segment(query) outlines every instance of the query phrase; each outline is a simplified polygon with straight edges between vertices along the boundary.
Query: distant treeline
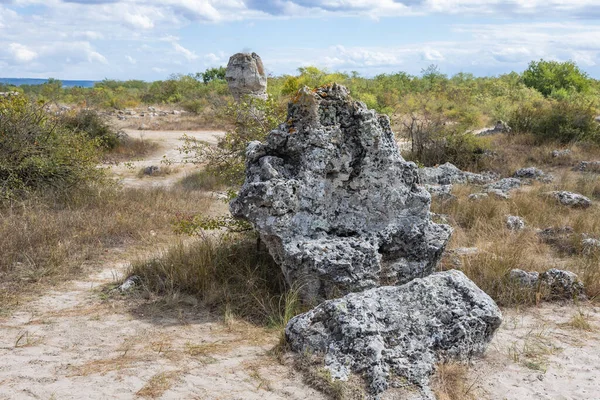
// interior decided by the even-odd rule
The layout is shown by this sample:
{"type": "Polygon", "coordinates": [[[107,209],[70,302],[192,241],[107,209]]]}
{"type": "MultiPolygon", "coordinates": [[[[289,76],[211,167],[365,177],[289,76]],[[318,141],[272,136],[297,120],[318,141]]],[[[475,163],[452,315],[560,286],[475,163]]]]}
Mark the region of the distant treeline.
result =
{"type": "MultiPolygon", "coordinates": [[[[595,110],[599,107],[600,82],[583,73],[573,61],[561,62],[539,60],[531,62],[527,70],[490,77],[477,77],[469,73],[459,73],[452,76],[445,75],[433,64],[418,75],[413,75],[403,72],[381,74],[371,78],[361,76],[356,72],[345,73],[329,71],[310,66],[299,68],[297,74],[268,77],[268,92],[275,102],[283,104],[302,86],[315,87],[334,82],[347,86],[354,97],[366,103],[368,107],[389,115],[405,115],[417,112],[421,113],[442,112],[446,118],[470,126],[479,126],[501,119],[508,120],[517,108],[544,103],[565,101],[587,105],[595,110]]],[[[200,113],[221,108],[231,100],[225,79],[225,68],[211,68],[201,73],[172,75],[168,80],[149,82],[138,80],[119,81],[107,79],[96,83],[90,88],[64,86],[61,81],[52,79],[42,85],[24,85],[17,87],[0,83],[0,91],[20,91],[41,102],[54,101],[88,107],[124,109],[146,105],[171,104],[191,112],[200,113]]]]}

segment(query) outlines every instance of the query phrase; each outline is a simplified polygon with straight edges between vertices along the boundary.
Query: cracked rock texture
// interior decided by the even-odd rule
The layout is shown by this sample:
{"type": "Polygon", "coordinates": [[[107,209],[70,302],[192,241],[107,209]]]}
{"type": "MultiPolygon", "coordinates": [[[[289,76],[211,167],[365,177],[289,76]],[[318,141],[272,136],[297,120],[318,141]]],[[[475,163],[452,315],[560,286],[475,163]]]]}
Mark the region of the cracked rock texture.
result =
{"type": "Polygon", "coordinates": [[[498,178],[493,174],[489,173],[480,174],[463,171],[449,162],[436,167],[427,167],[421,168],[418,170],[421,184],[436,185],[447,185],[457,183],[486,184],[493,181],[498,178]]]}
{"type": "Polygon", "coordinates": [[[554,191],[548,193],[549,196],[557,200],[560,204],[571,207],[578,208],[588,208],[592,203],[590,199],[580,194],[566,191],[554,191]]]}
{"type": "Polygon", "coordinates": [[[495,302],[461,272],[454,270],[434,274],[421,279],[416,279],[402,286],[387,286],[351,294],[339,299],[326,301],[314,309],[291,320],[286,329],[286,336],[294,351],[323,354],[325,365],[335,379],[347,379],[351,372],[364,374],[372,394],[382,393],[387,387],[401,385],[403,379],[422,388],[424,392],[429,392],[428,382],[437,362],[444,360],[464,360],[483,353],[494,333],[501,323],[502,315],[495,302]]]}
{"type": "Polygon", "coordinates": [[[247,95],[264,99],[267,99],[267,78],[261,58],[255,53],[238,53],[230,57],[227,67],[225,77],[228,83],[229,89],[234,98],[238,101],[243,97],[247,95]]]}
{"type": "Polygon", "coordinates": [[[246,180],[238,196],[229,206],[234,217],[248,220],[254,225],[273,257],[280,264],[289,284],[298,284],[304,301],[313,302],[387,284],[401,284],[432,273],[451,233],[450,226],[432,223],[429,213],[431,199],[429,193],[419,185],[416,165],[403,159],[399,152],[387,117],[367,109],[363,103],[352,100],[344,87],[335,84],[312,91],[307,88],[302,89],[289,105],[287,121],[269,134],[265,143],[251,142],[247,148],[246,180]]]}

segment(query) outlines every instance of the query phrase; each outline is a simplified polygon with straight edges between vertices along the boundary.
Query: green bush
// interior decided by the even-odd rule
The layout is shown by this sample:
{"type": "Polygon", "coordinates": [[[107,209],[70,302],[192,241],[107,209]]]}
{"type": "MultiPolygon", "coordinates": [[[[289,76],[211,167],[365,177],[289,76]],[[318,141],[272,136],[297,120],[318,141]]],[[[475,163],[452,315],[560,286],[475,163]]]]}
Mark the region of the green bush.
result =
{"type": "Polygon", "coordinates": [[[527,104],[515,109],[508,122],[515,133],[532,133],[539,142],[550,141],[557,141],[563,143],[569,143],[577,141],[588,141],[600,143],[600,125],[595,121],[596,111],[594,107],[584,101],[562,100],[563,101],[550,100],[546,101],[538,101],[527,104]]]}
{"type": "Polygon", "coordinates": [[[528,69],[523,72],[522,78],[525,85],[537,90],[545,96],[550,96],[554,93],[562,91],[564,93],[556,95],[563,96],[565,91],[584,92],[590,89],[590,80],[586,73],[580,70],[576,64],[571,61],[562,62],[541,60],[539,61],[533,61],[529,64],[528,69]]]}
{"type": "Polygon", "coordinates": [[[0,98],[0,198],[5,200],[23,196],[29,192],[44,189],[50,189],[65,192],[73,187],[101,178],[101,172],[96,168],[97,156],[96,140],[91,140],[84,132],[73,132],[60,123],[60,121],[50,116],[39,106],[32,103],[24,96],[11,96],[7,98],[0,98]]]}
{"type": "Polygon", "coordinates": [[[68,129],[86,134],[90,139],[94,139],[102,147],[109,149],[114,149],[119,143],[119,133],[109,125],[107,121],[103,118],[94,110],[81,110],[74,113],[63,114],[61,117],[61,123],[68,129]]]}

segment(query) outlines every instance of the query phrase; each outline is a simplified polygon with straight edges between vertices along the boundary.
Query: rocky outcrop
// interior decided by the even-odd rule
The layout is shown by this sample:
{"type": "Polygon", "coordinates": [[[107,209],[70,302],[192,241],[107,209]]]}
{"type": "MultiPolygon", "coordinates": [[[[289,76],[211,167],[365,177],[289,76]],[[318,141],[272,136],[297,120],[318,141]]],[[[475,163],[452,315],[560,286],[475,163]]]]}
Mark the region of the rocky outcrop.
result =
{"type": "Polygon", "coordinates": [[[376,114],[362,103],[352,100],[344,87],[335,84],[314,90],[302,89],[289,105],[287,121],[269,134],[266,143],[252,142],[247,148],[246,180],[238,196],[229,206],[234,217],[248,220],[253,224],[274,258],[280,264],[288,282],[299,286],[303,300],[311,302],[368,289],[385,284],[401,284],[432,273],[451,233],[450,226],[433,223],[429,218],[430,196],[419,184],[416,165],[403,159],[400,155],[387,117],[376,114]]]}
{"type": "Polygon", "coordinates": [[[481,129],[474,132],[475,135],[483,136],[492,135],[500,133],[510,133],[512,130],[505,122],[500,120],[496,122],[495,126],[481,129]]]}
{"type": "Polygon", "coordinates": [[[488,193],[494,193],[498,194],[502,197],[504,196],[508,197],[510,192],[521,187],[521,180],[517,178],[504,178],[496,182],[488,184],[484,187],[484,191],[488,193]]]}
{"type": "Polygon", "coordinates": [[[360,373],[366,378],[371,392],[377,394],[405,379],[427,391],[427,385],[436,363],[442,360],[466,360],[483,352],[501,322],[502,315],[494,301],[458,270],[437,273],[396,287],[382,287],[324,302],[313,310],[292,319],[286,329],[286,335],[293,351],[323,354],[325,367],[334,379],[347,379],[351,372],[360,373]]]}
{"type": "Polygon", "coordinates": [[[584,299],[586,298],[584,285],[579,279],[577,275],[571,271],[561,270],[553,268],[542,273],[534,272],[528,272],[518,269],[511,270],[509,274],[510,279],[522,287],[528,289],[533,289],[540,293],[545,300],[561,300],[584,299]]]}
{"type": "Polygon", "coordinates": [[[571,207],[576,208],[588,208],[592,203],[590,199],[583,195],[571,192],[565,191],[555,191],[547,193],[547,195],[557,200],[560,204],[571,207]]]}
{"type": "Polygon", "coordinates": [[[431,194],[432,198],[436,198],[442,201],[452,201],[458,199],[452,193],[452,185],[424,185],[424,188],[431,194]]]}
{"type": "Polygon", "coordinates": [[[246,95],[264,99],[267,99],[267,78],[261,58],[255,53],[238,53],[230,57],[227,67],[225,77],[228,83],[229,89],[234,98],[238,101],[246,95]]]}
{"type": "Polygon", "coordinates": [[[516,231],[520,231],[524,229],[525,227],[525,221],[521,218],[517,216],[507,216],[506,221],[506,225],[509,230],[516,231]]]}
{"type": "Polygon", "coordinates": [[[525,179],[536,180],[547,183],[552,181],[554,179],[552,175],[548,174],[541,170],[537,168],[533,167],[528,167],[526,168],[522,168],[518,170],[513,174],[515,178],[525,179]]]}
{"type": "Polygon", "coordinates": [[[578,165],[572,169],[576,171],[587,172],[600,173],[600,161],[580,161],[578,165]]]}
{"type": "Polygon", "coordinates": [[[498,178],[493,174],[489,173],[479,174],[463,171],[450,163],[446,163],[436,167],[426,167],[418,169],[419,175],[420,183],[431,185],[446,185],[458,183],[463,184],[467,183],[474,184],[484,184],[492,182],[498,178]]]}
{"type": "Polygon", "coordinates": [[[551,154],[553,158],[558,158],[570,156],[571,152],[571,150],[569,149],[565,149],[561,150],[553,150],[551,153],[551,154]]]}

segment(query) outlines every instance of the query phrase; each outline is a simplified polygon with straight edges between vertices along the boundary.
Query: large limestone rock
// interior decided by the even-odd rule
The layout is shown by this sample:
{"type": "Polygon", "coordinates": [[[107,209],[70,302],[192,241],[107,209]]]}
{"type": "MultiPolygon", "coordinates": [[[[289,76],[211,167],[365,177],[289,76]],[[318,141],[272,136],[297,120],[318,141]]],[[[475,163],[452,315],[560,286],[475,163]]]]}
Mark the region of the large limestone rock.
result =
{"type": "Polygon", "coordinates": [[[451,227],[432,223],[429,212],[431,198],[427,191],[419,185],[416,165],[403,159],[399,152],[387,117],[376,114],[362,103],[352,100],[344,87],[335,84],[312,91],[307,88],[302,89],[289,105],[288,120],[269,134],[266,143],[252,142],[247,149],[246,180],[237,198],[229,206],[234,217],[246,219],[254,225],[276,261],[280,264],[289,283],[299,285],[304,300],[317,301],[386,284],[402,284],[416,278],[431,274],[451,233],[451,227]]]}
{"type": "Polygon", "coordinates": [[[227,67],[225,77],[228,83],[230,91],[235,99],[239,101],[242,97],[247,95],[264,99],[267,99],[267,78],[261,58],[255,53],[238,53],[230,57],[227,67]]]}
{"type": "Polygon", "coordinates": [[[302,353],[322,354],[325,366],[335,379],[347,380],[351,372],[362,374],[367,380],[371,393],[376,394],[407,381],[422,388],[426,395],[429,391],[427,385],[436,363],[443,360],[465,360],[484,352],[495,331],[501,324],[502,315],[495,302],[461,272],[454,270],[434,274],[422,279],[416,279],[402,286],[387,286],[369,290],[362,293],[353,293],[339,299],[326,301],[314,309],[291,320],[286,329],[286,336],[293,350],[302,353]]]}

